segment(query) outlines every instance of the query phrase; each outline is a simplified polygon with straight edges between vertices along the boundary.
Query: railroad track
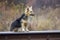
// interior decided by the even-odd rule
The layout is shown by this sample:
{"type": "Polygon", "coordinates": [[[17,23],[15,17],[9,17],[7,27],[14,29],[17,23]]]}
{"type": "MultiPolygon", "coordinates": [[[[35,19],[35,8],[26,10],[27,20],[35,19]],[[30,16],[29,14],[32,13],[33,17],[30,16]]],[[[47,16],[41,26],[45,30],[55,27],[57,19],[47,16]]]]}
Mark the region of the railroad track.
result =
{"type": "Polygon", "coordinates": [[[0,40],[60,40],[60,30],[54,30],[52,31],[35,31],[23,32],[0,32],[0,40]]]}

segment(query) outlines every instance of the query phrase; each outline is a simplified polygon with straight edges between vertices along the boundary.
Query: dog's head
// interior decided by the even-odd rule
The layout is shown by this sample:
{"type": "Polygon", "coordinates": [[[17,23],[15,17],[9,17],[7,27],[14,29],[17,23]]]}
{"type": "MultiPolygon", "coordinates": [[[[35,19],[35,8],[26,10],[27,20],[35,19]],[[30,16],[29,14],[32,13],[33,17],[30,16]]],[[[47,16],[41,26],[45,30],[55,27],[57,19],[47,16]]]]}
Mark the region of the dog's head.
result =
{"type": "Polygon", "coordinates": [[[29,7],[28,5],[25,9],[25,14],[28,16],[34,16],[32,8],[32,6],[29,7]]]}

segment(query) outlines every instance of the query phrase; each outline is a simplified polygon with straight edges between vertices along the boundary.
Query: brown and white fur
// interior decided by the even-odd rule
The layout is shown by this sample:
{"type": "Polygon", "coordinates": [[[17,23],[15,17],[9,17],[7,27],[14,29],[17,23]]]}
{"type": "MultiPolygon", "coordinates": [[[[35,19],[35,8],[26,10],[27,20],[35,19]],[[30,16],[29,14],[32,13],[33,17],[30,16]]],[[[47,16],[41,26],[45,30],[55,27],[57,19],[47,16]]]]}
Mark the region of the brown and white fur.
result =
{"type": "Polygon", "coordinates": [[[30,18],[29,17],[33,17],[32,16],[31,14],[35,15],[33,14],[32,5],[31,7],[27,6],[25,9],[25,15],[28,16],[28,19],[27,20],[23,20],[22,18],[22,31],[29,31],[28,26],[29,26],[30,18]],[[26,23],[26,27],[25,25],[26,23]]]}

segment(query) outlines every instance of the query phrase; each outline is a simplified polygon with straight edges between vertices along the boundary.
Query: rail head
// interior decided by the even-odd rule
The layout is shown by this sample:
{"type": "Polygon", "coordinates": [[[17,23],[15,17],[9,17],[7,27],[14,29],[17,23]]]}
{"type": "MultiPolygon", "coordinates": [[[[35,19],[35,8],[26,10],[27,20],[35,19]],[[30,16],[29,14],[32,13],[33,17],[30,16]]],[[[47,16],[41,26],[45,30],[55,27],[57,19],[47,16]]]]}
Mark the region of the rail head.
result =
{"type": "Polygon", "coordinates": [[[58,33],[60,33],[60,30],[52,30],[48,31],[30,31],[26,32],[28,31],[22,32],[9,32],[11,31],[7,32],[0,32],[0,35],[4,35],[11,34],[50,34],[55,33],[53,34],[58,33]]]}

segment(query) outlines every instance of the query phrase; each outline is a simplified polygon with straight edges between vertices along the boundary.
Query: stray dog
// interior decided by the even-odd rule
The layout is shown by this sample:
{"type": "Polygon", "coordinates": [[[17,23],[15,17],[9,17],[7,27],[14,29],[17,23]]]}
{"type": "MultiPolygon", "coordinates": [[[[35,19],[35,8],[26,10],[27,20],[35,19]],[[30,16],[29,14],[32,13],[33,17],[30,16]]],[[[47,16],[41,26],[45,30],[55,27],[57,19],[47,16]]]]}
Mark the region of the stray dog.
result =
{"type": "Polygon", "coordinates": [[[11,25],[10,31],[18,32],[18,30],[21,26],[22,30],[23,31],[29,31],[28,28],[28,22],[29,16],[34,16],[32,8],[32,5],[31,7],[27,6],[25,9],[25,11],[21,16],[21,17],[15,20],[11,25]]]}

